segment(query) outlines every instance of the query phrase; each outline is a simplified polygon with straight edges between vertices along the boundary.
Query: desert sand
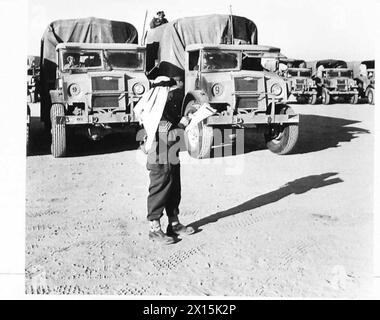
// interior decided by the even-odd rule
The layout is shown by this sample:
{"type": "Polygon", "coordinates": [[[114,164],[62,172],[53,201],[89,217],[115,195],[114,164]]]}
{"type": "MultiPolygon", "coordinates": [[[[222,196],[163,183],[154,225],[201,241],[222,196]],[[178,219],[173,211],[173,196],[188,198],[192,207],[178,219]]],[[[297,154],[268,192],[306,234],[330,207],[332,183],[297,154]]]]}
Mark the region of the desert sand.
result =
{"type": "MultiPolygon", "coordinates": [[[[167,247],[148,241],[148,224],[146,220],[146,200],[149,174],[145,168],[145,156],[138,148],[132,133],[108,136],[100,142],[92,142],[80,137],[70,137],[69,156],[55,160],[51,155],[49,143],[37,118],[33,118],[32,131],[32,154],[27,158],[26,229],[26,292],[45,294],[110,294],[156,296],[215,296],[365,298],[371,296],[372,268],[374,106],[366,105],[333,104],[328,106],[291,105],[301,115],[300,138],[294,155],[279,156],[266,149],[263,137],[250,131],[246,132],[244,154],[220,158],[196,160],[181,152],[182,183],[181,222],[197,227],[198,232],[167,247]]],[[[33,106],[32,115],[36,116],[37,104],[33,106]]]]}

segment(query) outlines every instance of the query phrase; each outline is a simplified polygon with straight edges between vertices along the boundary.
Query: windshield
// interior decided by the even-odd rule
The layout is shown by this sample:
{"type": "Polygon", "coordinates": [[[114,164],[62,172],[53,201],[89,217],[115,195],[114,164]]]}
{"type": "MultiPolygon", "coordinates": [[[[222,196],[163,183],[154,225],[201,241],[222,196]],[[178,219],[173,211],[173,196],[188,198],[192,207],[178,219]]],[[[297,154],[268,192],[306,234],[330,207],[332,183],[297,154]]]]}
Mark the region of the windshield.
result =
{"type": "Polygon", "coordinates": [[[339,72],[335,70],[328,70],[327,72],[327,76],[330,77],[337,77],[339,76],[339,72]]]}
{"type": "Polygon", "coordinates": [[[202,71],[217,70],[239,70],[239,59],[238,52],[228,52],[210,51],[206,51],[208,52],[203,52],[202,71]]]}
{"type": "Polygon", "coordinates": [[[293,70],[289,69],[288,71],[288,75],[293,77],[294,76],[298,76],[298,71],[297,70],[293,70]]]}
{"type": "Polygon", "coordinates": [[[144,70],[144,60],[145,56],[143,51],[123,51],[107,50],[107,61],[112,68],[128,69],[135,70],[144,70]]]}
{"type": "Polygon", "coordinates": [[[353,73],[352,70],[346,70],[344,71],[340,71],[340,76],[343,77],[347,77],[351,78],[353,77],[353,73]]]}
{"type": "Polygon", "coordinates": [[[310,77],[311,75],[311,70],[302,70],[304,71],[300,71],[300,76],[303,77],[310,77]]]}
{"type": "Polygon", "coordinates": [[[98,69],[103,67],[102,53],[100,50],[84,51],[78,51],[68,50],[66,51],[62,51],[62,63],[64,71],[69,70],[77,70],[98,69]]]}

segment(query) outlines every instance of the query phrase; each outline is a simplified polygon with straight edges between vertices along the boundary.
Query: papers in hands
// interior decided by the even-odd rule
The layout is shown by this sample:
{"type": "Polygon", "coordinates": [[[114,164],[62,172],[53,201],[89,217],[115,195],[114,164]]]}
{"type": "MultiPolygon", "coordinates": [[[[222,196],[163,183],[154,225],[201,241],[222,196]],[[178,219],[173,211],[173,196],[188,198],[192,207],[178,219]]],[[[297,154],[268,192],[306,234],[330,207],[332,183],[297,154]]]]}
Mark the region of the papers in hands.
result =
{"type": "Polygon", "coordinates": [[[216,110],[211,107],[208,103],[203,103],[199,109],[191,115],[191,120],[189,124],[185,129],[185,132],[187,132],[197,126],[198,122],[199,123],[208,117],[216,113],[216,110]]]}

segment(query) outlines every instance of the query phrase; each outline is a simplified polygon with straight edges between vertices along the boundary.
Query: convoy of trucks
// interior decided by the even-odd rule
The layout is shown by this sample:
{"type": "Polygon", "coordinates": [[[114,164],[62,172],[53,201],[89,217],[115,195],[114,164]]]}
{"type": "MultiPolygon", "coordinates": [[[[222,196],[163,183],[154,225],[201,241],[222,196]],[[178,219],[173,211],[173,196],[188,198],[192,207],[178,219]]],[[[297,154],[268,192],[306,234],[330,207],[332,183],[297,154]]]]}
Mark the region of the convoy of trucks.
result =
{"type": "MultiPolygon", "coordinates": [[[[182,115],[188,115],[197,111],[201,104],[206,102],[216,111],[185,134],[189,153],[198,159],[210,156],[215,128],[255,128],[263,133],[268,149],[277,154],[287,154],[292,152],[298,139],[299,116],[286,104],[292,96],[297,100],[314,104],[320,99],[323,104],[329,104],[333,98],[342,97],[355,105],[361,96],[374,105],[374,61],[363,61],[360,77],[354,79],[352,70],[347,68],[347,62],[340,60],[319,60],[313,68],[307,67],[304,60],[288,59],[275,47],[258,45],[257,28],[253,21],[240,16],[214,14],[205,16],[190,17],[173,20],[147,32],[144,44],[138,44],[137,30],[131,23],[94,18],[59,20],[50,23],[42,37],[40,57],[28,58],[28,96],[31,103],[40,101],[40,118],[51,137],[51,152],[54,157],[66,156],[69,143],[67,131],[72,131],[76,134],[84,134],[96,141],[112,132],[125,130],[129,126],[139,126],[133,108],[150,86],[150,81],[158,75],[176,74],[184,80],[182,115]]],[[[30,108],[28,104],[27,109],[27,144],[29,144],[30,108]]]]}

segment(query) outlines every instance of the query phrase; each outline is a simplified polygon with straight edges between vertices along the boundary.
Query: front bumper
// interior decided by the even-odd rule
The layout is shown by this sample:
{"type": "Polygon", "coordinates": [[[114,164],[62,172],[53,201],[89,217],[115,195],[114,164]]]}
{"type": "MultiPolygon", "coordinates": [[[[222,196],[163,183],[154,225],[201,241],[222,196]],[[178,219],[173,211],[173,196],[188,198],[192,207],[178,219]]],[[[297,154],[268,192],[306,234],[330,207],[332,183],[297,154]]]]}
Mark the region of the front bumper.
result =
{"type": "Polygon", "coordinates": [[[341,91],[334,89],[328,89],[330,95],[353,95],[358,94],[358,90],[353,90],[341,91]]]}
{"type": "Polygon", "coordinates": [[[133,122],[135,122],[131,115],[123,113],[107,113],[103,114],[99,113],[95,115],[81,116],[70,115],[64,116],[60,116],[56,118],[57,123],[66,123],[66,125],[75,125],[94,124],[92,125],[99,124],[127,124],[133,122]]]}
{"type": "Polygon", "coordinates": [[[299,123],[299,115],[275,114],[276,115],[260,114],[242,114],[238,115],[217,115],[211,116],[207,118],[207,125],[213,126],[220,125],[225,125],[243,127],[248,127],[257,125],[284,124],[294,124],[299,123]]]}
{"type": "Polygon", "coordinates": [[[290,93],[296,96],[299,95],[316,95],[317,93],[316,87],[315,89],[298,90],[294,89],[293,91],[292,89],[290,93]]]}

